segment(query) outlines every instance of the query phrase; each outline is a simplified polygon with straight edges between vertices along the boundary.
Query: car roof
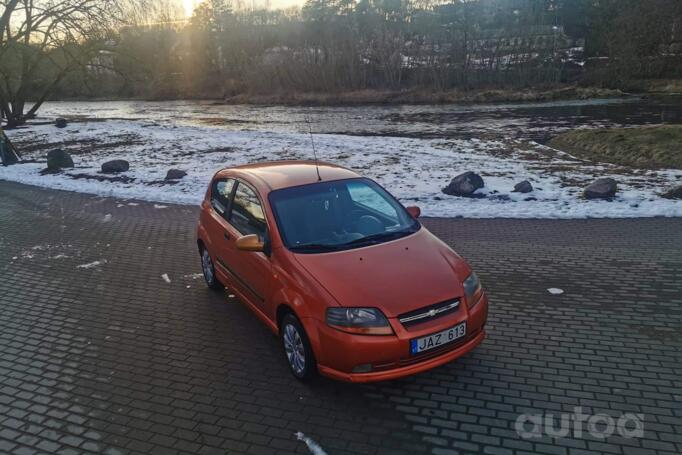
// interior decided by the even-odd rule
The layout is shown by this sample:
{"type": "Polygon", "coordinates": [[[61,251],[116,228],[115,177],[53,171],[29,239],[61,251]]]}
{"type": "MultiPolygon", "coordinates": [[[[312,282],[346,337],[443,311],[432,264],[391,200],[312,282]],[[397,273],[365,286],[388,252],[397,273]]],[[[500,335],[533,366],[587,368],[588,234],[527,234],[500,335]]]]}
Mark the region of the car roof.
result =
{"type": "MultiPolygon", "coordinates": [[[[315,183],[319,181],[316,169],[316,162],[311,160],[287,160],[285,161],[273,161],[253,163],[224,169],[217,174],[218,177],[241,177],[257,187],[262,194],[279,189],[315,183]]],[[[352,178],[359,178],[358,174],[344,167],[325,162],[317,162],[320,178],[324,181],[328,181],[352,178]]]]}

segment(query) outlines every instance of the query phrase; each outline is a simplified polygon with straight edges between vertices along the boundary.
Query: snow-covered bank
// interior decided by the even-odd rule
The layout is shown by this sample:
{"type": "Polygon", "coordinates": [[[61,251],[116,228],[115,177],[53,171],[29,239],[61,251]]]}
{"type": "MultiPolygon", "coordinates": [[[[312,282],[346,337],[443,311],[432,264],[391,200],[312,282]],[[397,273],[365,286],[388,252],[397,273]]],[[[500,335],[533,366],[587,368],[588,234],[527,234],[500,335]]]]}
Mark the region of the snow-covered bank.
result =
{"type": "MultiPolygon", "coordinates": [[[[420,205],[426,216],[465,217],[564,218],[615,217],[682,216],[682,202],[663,199],[656,194],[672,184],[682,182],[682,170],[640,171],[614,166],[584,163],[545,147],[523,141],[464,139],[452,140],[330,134],[316,134],[315,143],[320,159],[348,167],[379,182],[407,205],[420,205]],[[470,199],[444,195],[441,190],[455,175],[468,170],[479,172],[485,180],[484,198],[470,199]],[[601,176],[613,176],[619,183],[619,196],[612,202],[583,200],[580,196],[585,184],[601,176]],[[536,189],[530,194],[511,193],[514,184],[527,179],[536,189]]],[[[136,198],[153,201],[198,205],[213,173],[221,168],[255,161],[312,158],[310,136],[292,131],[242,131],[203,124],[161,122],[152,118],[147,120],[113,120],[73,123],[63,130],[50,125],[35,125],[9,132],[11,140],[24,144],[50,143],[52,148],[62,144],[72,155],[77,167],[61,174],[40,176],[39,172],[46,165],[33,163],[0,168],[0,179],[120,198],[136,198]],[[130,171],[122,174],[134,180],[127,183],[72,177],[84,174],[98,177],[101,164],[110,159],[124,159],[130,161],[130,171]],[[188,176],[173,185],[162,182],[169,167],[187,170],[188,176]]],[[[43,158],[46,148],[28,157],[43,158]]]]}

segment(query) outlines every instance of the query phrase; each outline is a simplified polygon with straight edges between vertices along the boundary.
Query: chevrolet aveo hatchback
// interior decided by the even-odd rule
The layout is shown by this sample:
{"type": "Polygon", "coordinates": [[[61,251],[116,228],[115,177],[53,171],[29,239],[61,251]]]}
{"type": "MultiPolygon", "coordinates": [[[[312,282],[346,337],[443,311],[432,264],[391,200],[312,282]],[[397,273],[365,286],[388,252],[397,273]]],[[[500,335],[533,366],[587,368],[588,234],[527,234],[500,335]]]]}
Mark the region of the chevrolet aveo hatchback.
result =
{"type": "Polygon", "coordinates": [[[418,222],[418,207],[404,207],[378,184],[342,167],[324,163],[290,161],[254,164],[222,170],[214,176],[203,201],[198,230],[198,245],[204,275],[209,287],[218,289],[228,285],[281,340],[290,369],[298,379],[306,379],[318,372],[335,379],[362,382],[392,379],[424,371],[453,360],[475,348],[484,339],[488,302],[476,275],[464,260],[418,222]]]}

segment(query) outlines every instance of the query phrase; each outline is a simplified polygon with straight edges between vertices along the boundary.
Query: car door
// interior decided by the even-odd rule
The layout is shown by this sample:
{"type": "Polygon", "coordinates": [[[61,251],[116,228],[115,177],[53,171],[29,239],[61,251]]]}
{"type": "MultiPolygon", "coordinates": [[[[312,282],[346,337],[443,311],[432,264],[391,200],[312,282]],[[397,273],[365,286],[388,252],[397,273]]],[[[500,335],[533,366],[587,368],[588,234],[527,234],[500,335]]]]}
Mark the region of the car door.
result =
{"type": "Polygon", "coordinates": [[[201,222],[208,234],[208,250],[212,257],[216,267],[216,271],[223,282],[227,279],[230,283],[234,280],[227,273],[224,267],[219,266],[226,261],[231,244],[229,243],[230,237],[230,227],[227,220],[229,213],[231,201],[236,184],[236,180],[232,178],[218,178],[213,181],[211,185],[211,190],[210,207],[206,210],[202,210],[202,217],[201,222]]]}
{"type": "Polygon", "coordinates": [[[255,189],[243,181],[239,180],[233,195],[230,207],[228,231],[231,237],[227,254],[225,265],[238,283],[241,290],[248,296],[252,303],[267,316],[272,315],[267,306],[271,296],[272,278],[271,264],[268,256],[260,252],[241,251],[236,248],[236,239],[243,235],[256,234],[261,240],[266,241],[268,234],[268,227],[262,203],[255,189]]]}

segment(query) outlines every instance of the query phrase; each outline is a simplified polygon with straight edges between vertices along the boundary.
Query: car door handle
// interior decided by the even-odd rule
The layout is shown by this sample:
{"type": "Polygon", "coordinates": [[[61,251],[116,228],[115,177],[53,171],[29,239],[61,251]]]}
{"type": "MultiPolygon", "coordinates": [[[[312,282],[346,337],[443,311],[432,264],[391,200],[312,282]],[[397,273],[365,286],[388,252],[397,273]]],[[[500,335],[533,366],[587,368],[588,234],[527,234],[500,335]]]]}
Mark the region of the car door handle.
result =
{"type": "Polygon", "coordinates": [[[225,240],[230,240],[231,238],[231,236],[226,232],[224,232],[223,235],[225,240]]]}

